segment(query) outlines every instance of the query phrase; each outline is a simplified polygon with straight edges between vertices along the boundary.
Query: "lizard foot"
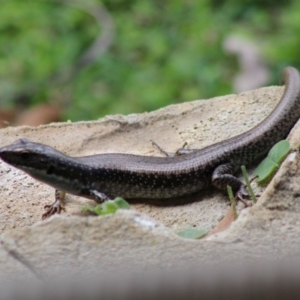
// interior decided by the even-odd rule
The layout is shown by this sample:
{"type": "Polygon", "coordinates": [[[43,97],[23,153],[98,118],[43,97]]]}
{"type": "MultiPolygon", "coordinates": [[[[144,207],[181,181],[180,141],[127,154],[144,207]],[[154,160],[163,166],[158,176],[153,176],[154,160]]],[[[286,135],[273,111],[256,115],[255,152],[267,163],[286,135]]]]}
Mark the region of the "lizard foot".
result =
{"type": "Polygon", "coordinates": [[[245,205],[243,206],[248,207],[250,206],[246,201],[246,199],[250,199],[250,196],[246,186],[243,183],[243,186],[242,184],[236,194],[235,198],[239,201],[240,201],[245,205]]]}
{"type": "Polygon", "coordinates": [[[43,220],[49,217],[54,214],[60,214],[60,213],[63,209],[65,212],[65,209],[62,205],[60,200],[56,200],[52,205],[45,205],[44,208],[46,211],[42,216],[42,218],[43,220]]]}
{"type": "MultiPolygon", "coordinates": [[[[251,199],[251,196],[250,196],[246,186],[245,185],[241,185],[240,189],[237,192],[235,197],[237,200],[242,202],[245,206],[246,207],[252,206],[253,205],[252,201],[251,204],[249,204],[245,201],[251,199]]],[[[255,197],[260,197],[260,195],[256,194],[255,197]]]]}

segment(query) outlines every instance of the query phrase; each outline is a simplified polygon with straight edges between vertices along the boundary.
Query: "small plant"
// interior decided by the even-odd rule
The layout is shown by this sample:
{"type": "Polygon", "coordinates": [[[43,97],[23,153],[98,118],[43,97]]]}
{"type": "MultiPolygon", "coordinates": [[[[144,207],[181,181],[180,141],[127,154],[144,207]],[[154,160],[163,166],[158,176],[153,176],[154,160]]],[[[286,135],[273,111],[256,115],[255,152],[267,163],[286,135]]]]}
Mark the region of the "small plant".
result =
{"type": "Polygon", "coordinates": [[[247,188],[250,196],[253,202],[256,203],[257,201],[257,199],[250,184],[250,180],[249,180],[247,172],[245,166],[243,166],[245,165],[241,166],[242,173],[245,181],[246,183],[247,188]]]}
{"type": "Polygon", "coordinates": [[[98,215],[101,215],[114,214],[117,210],[122,209],[129,209],[130,207],[130,205],[122,198],[118,197],[113,200],[111,200],[105,201],[105,202],[95,206],[96,207],[90,206],[85,206],[83,207],[83,211],[89,211],[98,215]]]}

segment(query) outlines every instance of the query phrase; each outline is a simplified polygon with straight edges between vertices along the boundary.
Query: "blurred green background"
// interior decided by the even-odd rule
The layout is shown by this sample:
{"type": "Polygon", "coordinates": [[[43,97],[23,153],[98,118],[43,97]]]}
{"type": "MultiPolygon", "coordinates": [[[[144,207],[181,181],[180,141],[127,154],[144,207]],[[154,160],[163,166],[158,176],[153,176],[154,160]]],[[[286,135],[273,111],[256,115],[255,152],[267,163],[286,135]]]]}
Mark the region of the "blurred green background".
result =
{"type": "Polygon", "coordinates": [[[172,0],[168,1],[154,0],[112,0],[108,1],[90,0],[74,1],[9,0],[0,2],[0,108],[27,108],[43,102],[54,103],[62,108],[64,118],[74,121],[96,119],[105,115],[119,113],[126,114],[153,110],[169,104],[222,95],[232,93],[232,79],[239,69],[236,56],[224,52],[223,42],[229,35],[234,34],[246,38],[259,46],[262,59],[271,71],[270,84],[278,84],[279,71],[286,65],[300,66],[300,1],[296,0],[279,3],[269,0],[252,1],[230,0],[172,0]]]}

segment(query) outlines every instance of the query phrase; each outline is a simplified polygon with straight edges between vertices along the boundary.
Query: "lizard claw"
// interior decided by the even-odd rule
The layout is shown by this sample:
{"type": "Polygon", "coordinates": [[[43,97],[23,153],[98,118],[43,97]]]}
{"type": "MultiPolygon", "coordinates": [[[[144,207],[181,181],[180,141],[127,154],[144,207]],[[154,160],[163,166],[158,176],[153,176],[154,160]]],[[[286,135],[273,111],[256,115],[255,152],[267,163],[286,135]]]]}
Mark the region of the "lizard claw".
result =
{"type": "Polygon", "coordinates": [[[250,196],[246,186],[245,185],[241,185],[239,189],[236,194],[236,199],[242,202],[245,206],[245,207],[249,207],[249,203],[248,205],[245,200],[250,198],[250,196]]]}
{"type": "Polygon", "coordinates": [[[61,205],[61,201],[60,200],[56,200],[53,204],[49,205],[45,205],[44,208],[46,211],[42,216],[42,218],[43,220],[49,217],[54,214],[60,214],[61,211],[66,209],[61,205]]]}

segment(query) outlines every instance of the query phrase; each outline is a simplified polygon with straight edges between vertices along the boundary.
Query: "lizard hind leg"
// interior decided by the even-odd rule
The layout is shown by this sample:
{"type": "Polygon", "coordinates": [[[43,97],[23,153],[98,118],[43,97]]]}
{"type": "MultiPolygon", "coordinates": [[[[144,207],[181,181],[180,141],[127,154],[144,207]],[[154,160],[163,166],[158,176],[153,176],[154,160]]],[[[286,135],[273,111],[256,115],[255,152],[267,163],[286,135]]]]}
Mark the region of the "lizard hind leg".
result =
{"type": "Polygon", "coordinates": [[[245,205],[244,199],[249,198],[249,194],[246,186],[243,182],[233,175],[232,176],[233,171],[233,167],[230,163],[226,163],[226,164],[219,165],[213,172],[212,177],[212,184],[216,187],[226,192],[227,186],[231,187],[237,199],[242,201],[245,205]]]}
{"type": "Polygon", "coordinates": [[[183,155],[191,153],[195,151],[197,151],[200,149],[188,149],[186,148],[188,144],[185,142],[182,147],[182,148],[177,149],[176,152],[169,152],[165,150],[159,145],[156,142],[152,141],[151,141],[153,145],[157,147],[159,151],[166,155],[168,157],[174,157],[183,155]]]}

